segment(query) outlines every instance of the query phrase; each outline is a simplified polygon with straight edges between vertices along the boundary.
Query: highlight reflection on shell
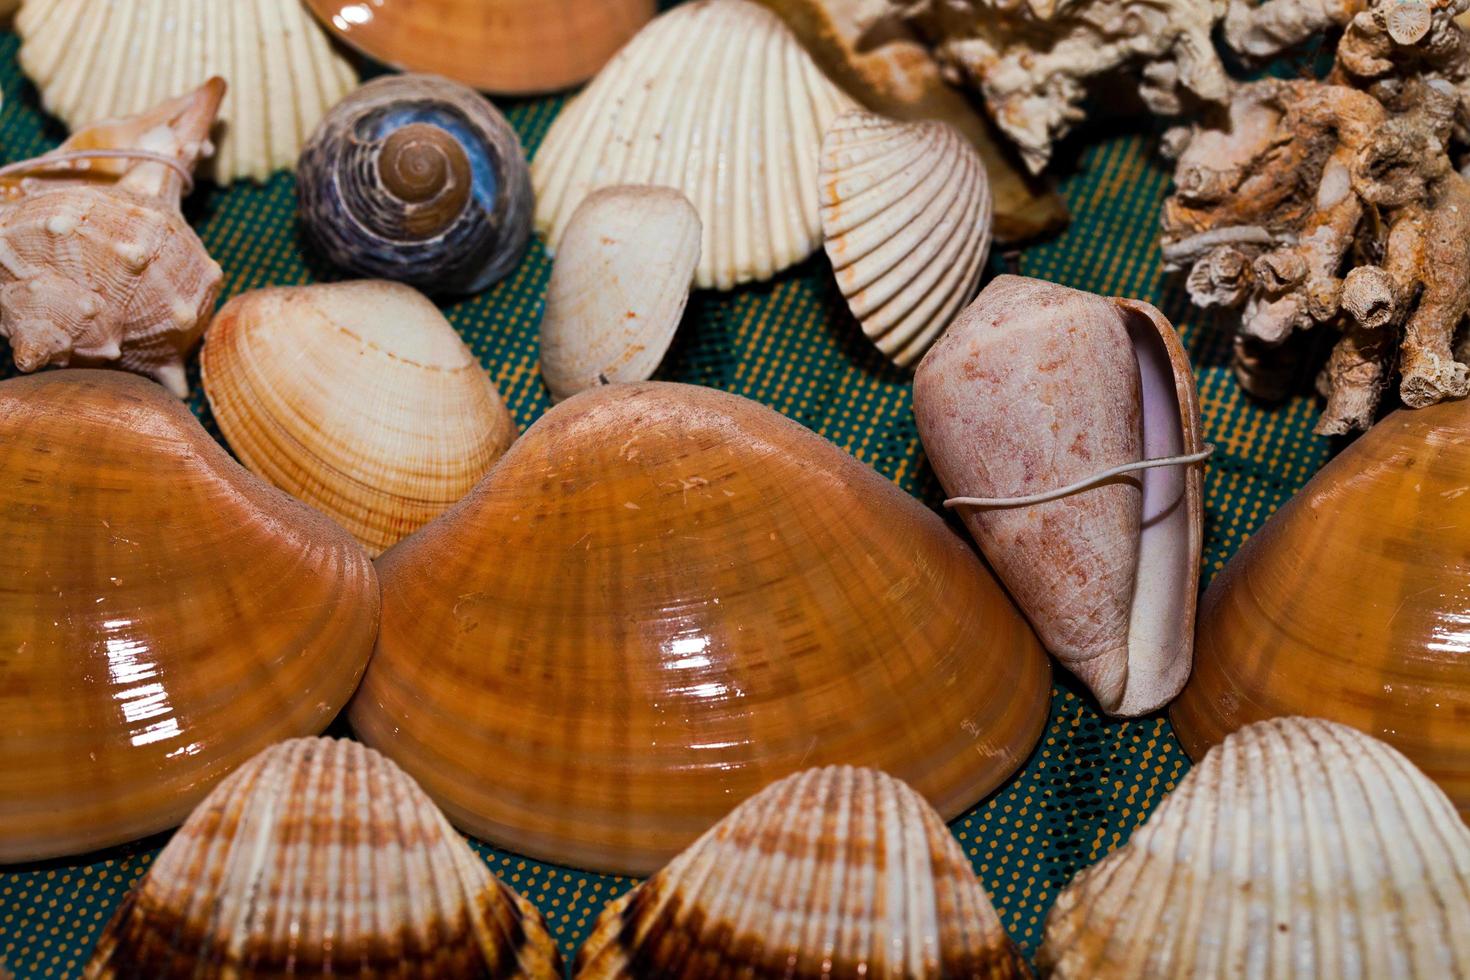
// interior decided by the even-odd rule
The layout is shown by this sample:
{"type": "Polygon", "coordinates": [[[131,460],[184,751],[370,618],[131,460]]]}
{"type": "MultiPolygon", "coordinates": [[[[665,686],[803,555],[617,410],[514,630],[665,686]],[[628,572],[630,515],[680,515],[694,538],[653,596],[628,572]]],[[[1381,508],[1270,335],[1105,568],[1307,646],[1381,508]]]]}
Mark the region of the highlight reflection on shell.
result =
{"type": "Polygon", "coordinates": [[[1248,725],[1209,752],[1121,849],[1079,874],[1061,894],[1048,918],[1038,961],[1043,971],[1059,980],[1101,980],[1161,976],[1242,978],[1337,977],[1452,977],[1470,974],[1470,833],[1442,792],[1393,748],[1345,725],[1294,716],[1248,725]]]}
{"type": "Polygon", "coordinates": [[[500,279],[516,265],[529,241],[532,203],[529,171],[516,133],[493,105],[469,89],[433,75],[385,76],[364,86],[331,108],[301,154],[297,184],[301,221],[313,242],[333,264],[364,276],[400,280],[434,293],[476,293],[500,279]]]}
{"type": "Polygon", "coordinates": [[[91,980],[128,977],[195,976],[292,977],[381,976],[465,978],[496,977],[547,980],[562,975],[560,955],[536,907],[500,882],[411,779],[379,753],[346,739],[304,738],[278,743],[248,760],[209,794],[160,853],[144,879],[127,896],[102,935],[84,974],[91,980]]]}
{"type": "Polygon", "coordinates": [[[409,287],[380,280],[256,290],[231,299],[213,320],[201,359],[204,387],[220,429],[243,464],[258,475],[337,520],[374,555],[421,527],[466,494],[512,442],[516,425],[493,383],[435,305],[409,287]]]}
{"type": "Polygon", "coordinates": [[[1458,401],[1390,415],[1340,453],[1256,532],[1211,583],[1201,605],[1194,674],[1170,712],[1181,743],[1195,759],[1242,725],[1273,716],[1309,713],[1357,727],[1392,744],[1442,787],[1463,814],[1470,814],[1470,628],[1465,617],[1470,590],[1470,524],[1464,522],[1466,474],[1470,472],[1470,402],[1458,401]]]}
{"type": "Polygon", "coordinates": [[[379,606],[374,568],[352,538],[324,517],[264,484],[235,463],[181,404],[150,382],[123,373],[78,370],[0,382],[0,583],[0,646],[5,662],[0,711],[0,861],[19,861],[73,854],[137,838],[175,825],[218,779],[265,746],[286,737],[319,732],[333,719],[356,685],[373,644],[379,606]]]}
{"type": "Polygon", "coordinates": [[[650,879],[607,907],[578,955],[578,980],[657,976],[825,978],[829,977],[1016,978],[1030,975],[953,836],[920,795],[900,781],[878,771],[843,766],[809,770],[784,778],[746,801],[650,879]]]}
{"type": "Polygon", "coordinates": [[[576,866],[650,872],[767,782],[811,765],[845,761],[878,767],[908,781],[948,817],[972,804],[1017,768],[1039,735],[1048,708],[1048,668],[1029,630],[971,550],[929,510],[864,465],[797,424],[739,396],[686,385],[646,383],[593,388],[561,403],[530,428],[462,503],[380,558],[385,606],[376,655],[350,710],[355,731],[414,775],[460,827],[522,853],[576,866]]]}

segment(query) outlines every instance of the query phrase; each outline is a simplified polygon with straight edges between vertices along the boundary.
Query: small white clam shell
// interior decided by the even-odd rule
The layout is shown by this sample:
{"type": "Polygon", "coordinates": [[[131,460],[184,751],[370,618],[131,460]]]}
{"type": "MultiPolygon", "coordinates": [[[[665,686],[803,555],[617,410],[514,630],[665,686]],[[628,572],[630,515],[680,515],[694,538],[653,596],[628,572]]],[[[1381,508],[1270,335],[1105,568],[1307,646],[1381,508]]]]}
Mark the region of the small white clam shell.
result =
{"type": "Polygon", "coordinates": [[[596,190],[582,201],[565,230],[550,281],[540,335],[542,373],[556,401],[597,384],[640,381],[650,378],[670,345],[687,302],[692,276],[700,254],[701,223],[697,212],[682,193],[669,187],[623,186],[596,190]]]}
{"type": "Polygon", "coordinates": [[[1208,753],[1124,846],[1081,874],[1061,893],[1047,921],[1038,963],[1052,977],[1097,980],[1156,976],[1250,978],[1470,977],[1470,833],[1443,792],[1395,749],[1350,727],[1317,719],[1281,718],[1246,726],[1208,753]]]}
{"type": "Polygon", "coordinates": [[[824,138],[820,174],[824,243],[841,291],[866,334],[900,367],[917,361],[977,291],[991,241],[992,203],[986,171],[978,154],[958,130],[943,122],[898,122],[861,110],[844,114],[834,122],[824,138]]]}

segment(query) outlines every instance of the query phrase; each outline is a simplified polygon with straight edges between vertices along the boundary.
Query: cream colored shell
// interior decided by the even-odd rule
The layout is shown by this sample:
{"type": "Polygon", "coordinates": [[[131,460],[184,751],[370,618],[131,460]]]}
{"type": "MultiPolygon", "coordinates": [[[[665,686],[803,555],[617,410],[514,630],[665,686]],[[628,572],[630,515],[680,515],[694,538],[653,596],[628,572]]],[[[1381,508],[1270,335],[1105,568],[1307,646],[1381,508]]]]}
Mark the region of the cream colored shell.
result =
{"type": "Polygon", "coordinates": [[[700,254],[701,223],[697,212],[681,192],[665,187],[621,186],[594,191],[581,202],[567,228],[551,277],[540,334],[540,365],[553,398],[558,401],[597,384],[648,380],[655,371],[673,339],[688,298],[691,279],[700,254]]]}
{"type": "Polygon", "coordinates": [[[21,38],[20,64],[39,89],[44,106],[74,129],[104,119],[136,113],[214,75],[225,77],[229,90],[221,111],[212,175],[223,184],[240,177],[262,179],[276,169],[293,167],[300,149],[325,112],[357,84],[353,70],[298,0],[27,0],[15,20],[21,38]]]}
{"type": "Polygon", "coordinates": [[[494,385],[435,305],[408,286],[384,281],[364,281],[253,291],[234,298],[218,313],[208,332],[201,363],[204,387],[220,429],[245,467],[339,521],[375,556],[432,519],[464,495],[501,455],[515,436],[514,422],[494,385]]]}
{"type": "Polygon", "coordinates": [[[917,361],[977,291],[991,240],[992,202],[985,168],[978,154],[957,129],[943,122],[897,122],[859,109],[838,118],[824,136],[820,169],[821,217],[826,252],[843,295],[867,335],[896,364],[907,367],[917,361]]]}
{"type": "Polygon", "coordinates": [[[532,163],[537,226],[553,250],[559,246],[578,204],[594,188],[623,184],[651,184],[679,188],[695,206],[703,223],[701,254],[695,280],[697,287],[727,289],[746,281],[765,279],[812,254],[820,240],[817,174],[822,134],[834,118],[856,104],[825,77],[780,18],[748,0],[693,0],[656,18],[619,52],[582,94],[570,102],[554,122],[532,163]]]}
{"type": "Polygon", "coordinates": [[[1082,873],[1062,892],[1048,919],[1038,963],[1054,977],[1096,980],[1159,976],[1281,978],[1470,977],[1470,833],[1443,792],[1393,748],[1350,727],[1318,719],[1281,718],[1244,727],[1211,751],[1122,848],[1082,873]]]}

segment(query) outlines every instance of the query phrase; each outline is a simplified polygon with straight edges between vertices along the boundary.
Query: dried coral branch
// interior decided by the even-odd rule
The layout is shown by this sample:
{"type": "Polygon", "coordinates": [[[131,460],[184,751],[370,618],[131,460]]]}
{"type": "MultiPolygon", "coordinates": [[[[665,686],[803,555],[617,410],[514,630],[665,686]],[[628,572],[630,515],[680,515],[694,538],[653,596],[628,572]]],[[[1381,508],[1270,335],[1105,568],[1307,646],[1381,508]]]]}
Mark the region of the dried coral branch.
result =
{"type": "Polygon", "coordinates": [[[1224,23],[1224,37],[1227,45],[1238,54],[1252,60],[1265,60],[1276,56],[1327,30],[1346,26],[1365,5],[1365,0],[1267,0],[1259,4],[1244,0],[1230,0],[1224,23]]]}

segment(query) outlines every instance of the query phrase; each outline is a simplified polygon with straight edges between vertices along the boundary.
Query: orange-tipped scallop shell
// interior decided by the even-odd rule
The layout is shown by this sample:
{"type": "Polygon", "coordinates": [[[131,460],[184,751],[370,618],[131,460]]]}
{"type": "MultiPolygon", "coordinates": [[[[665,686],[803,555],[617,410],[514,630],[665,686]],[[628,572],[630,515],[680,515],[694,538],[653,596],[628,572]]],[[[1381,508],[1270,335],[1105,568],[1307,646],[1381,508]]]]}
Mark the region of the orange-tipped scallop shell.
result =
{"type": "Polygon", "coordinates": [[[279,743],[255,756],[222,781],[175,834],[108,924],[85,971],[88,980],[140,977],[410,977],[551,980],[562,976],[561,957],[537,909],[497,879],[410,777],[378,753],[350,740],[304,738],[279,743]]]}
{"type": "Polygon", "coordinates": [[[651,872],[743,800],[773,780],[814,764],[870,764],[908,781],[949,818],[973,804],[1018,768],[1040,734],[1048,708],[1049,668],[1027,626],[969,547],[930,510],[842,451],[789,419],[739,396],[687,385],[642,383],[597,387],[564,401],[531,427],[463,502],[383,555],[384,616],[377,651],[349,713],[356,732],[410,772],[462,828],[515,850],[564,864],[631,872],[651,872]]]}
{"type": "Polygon", "coordinates": [[[843,766],[809,770],[784,778],[746,801],[650,879],[607,907],[578,955],[577,980],[612,980],[657,976],[721,980],[747,977],[826,978],[879,978],[1004,980],[1031,976],[959,846],[938,815],[914,789],[880,771],[843,766]]]}
{"type": "Polygon", "coordinates": [[[13,862],[73,854],[134,839],[176,825],[222,776],[273,741],[323,730],[348,700],[372,651],[379,595],[373,568],[361,548],[337,525],[252,476],[231,459],[178,401],[151,382],[118,372],[67,371],[0,382],[0,636],[0,861],[13,862]]]}

